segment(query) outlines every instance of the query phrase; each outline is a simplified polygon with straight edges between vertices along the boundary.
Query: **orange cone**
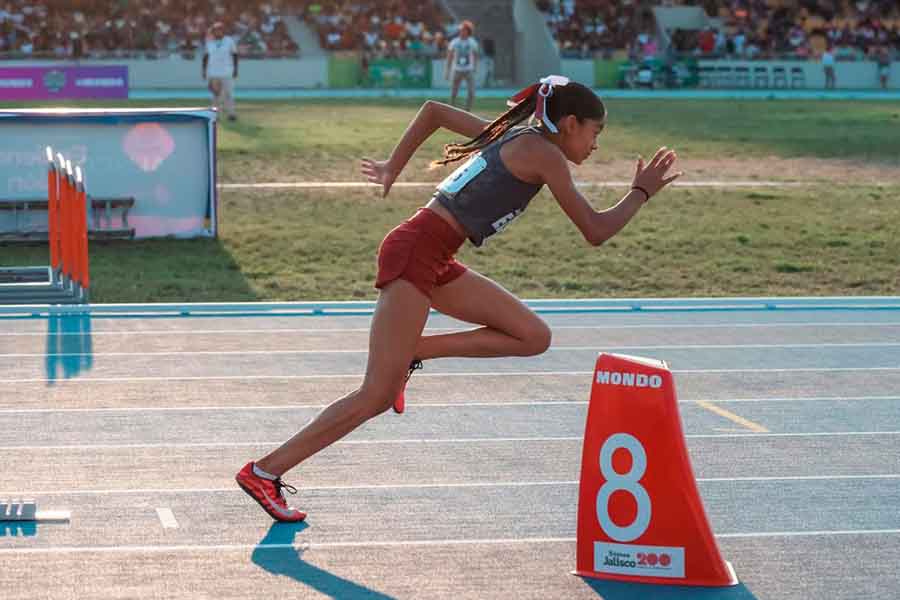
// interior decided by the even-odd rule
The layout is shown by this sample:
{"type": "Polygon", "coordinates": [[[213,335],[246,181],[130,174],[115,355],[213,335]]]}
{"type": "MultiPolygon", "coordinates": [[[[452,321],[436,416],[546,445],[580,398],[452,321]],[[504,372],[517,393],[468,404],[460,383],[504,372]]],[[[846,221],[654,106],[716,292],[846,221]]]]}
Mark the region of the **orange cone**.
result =
{"type": "Polygon", "coordinates": [[[579,495],[576,574],[587,577],[672,585],[729,586],[739,583],[730,565],[722,559],[704,510],[686,448],[672,375],[665,363],[651,359],[601,353],[596,364],[587,418],[579,495]]]}

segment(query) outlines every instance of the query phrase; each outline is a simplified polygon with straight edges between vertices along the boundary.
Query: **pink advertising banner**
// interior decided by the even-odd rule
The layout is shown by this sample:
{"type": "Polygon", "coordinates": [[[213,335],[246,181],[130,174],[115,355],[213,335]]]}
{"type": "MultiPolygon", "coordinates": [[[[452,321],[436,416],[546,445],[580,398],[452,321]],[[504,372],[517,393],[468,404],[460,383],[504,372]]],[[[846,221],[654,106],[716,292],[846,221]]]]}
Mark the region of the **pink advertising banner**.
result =
{"type": "Polygon", "coordinates": [[[44,66],[0,67],[0,101],[71,99],[111,99],[128,97],[128,68],[124,66],[44,66]]]}

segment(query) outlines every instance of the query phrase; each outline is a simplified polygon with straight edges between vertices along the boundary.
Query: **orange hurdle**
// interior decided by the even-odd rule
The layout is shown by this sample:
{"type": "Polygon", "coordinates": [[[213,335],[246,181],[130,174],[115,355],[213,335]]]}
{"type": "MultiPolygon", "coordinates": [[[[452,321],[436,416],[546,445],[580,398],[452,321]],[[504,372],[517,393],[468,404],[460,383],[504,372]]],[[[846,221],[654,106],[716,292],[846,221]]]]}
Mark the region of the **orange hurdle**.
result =
{"type": "Polygon", "coordinates": [[[60,153],[56,154],[55,159],[51,148],[47,146],[48,170],[48,237],[50,246],[51,266],[61,289],[71,294],[76,301],[87,302],[89,285],[89,267],[87,197],[84,174],[80,167],[73,168],[71,162],[60,153]]]}
{"type": "Polygon", "coordinates": [[[48,161],[48,174],[47,178],[48,188],[48,238],[50,249],[51,266],[54,279],[58,278],[61,269],[60,260],[60,229],[59,176],[53,154],[52,148],[48,146],[45,151],[48,161]]]}
{"type": "Polygon", "coordinates": [[[80,167],[75,167],[76,225],[76,248],[77,260],[76,279],[80,285],[85,301],[89,287],[89,267],[87,217],[87,203],[86,184],[83,172],[80,167]]]}

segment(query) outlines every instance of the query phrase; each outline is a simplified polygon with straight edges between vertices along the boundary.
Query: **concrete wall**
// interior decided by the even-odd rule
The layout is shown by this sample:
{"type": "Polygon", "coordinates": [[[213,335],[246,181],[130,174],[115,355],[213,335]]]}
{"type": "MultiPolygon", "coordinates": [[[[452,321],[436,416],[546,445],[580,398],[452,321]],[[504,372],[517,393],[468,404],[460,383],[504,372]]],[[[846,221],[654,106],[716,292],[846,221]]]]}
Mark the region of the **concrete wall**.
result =
{"type": "MultiPolygon", "coordinates": [[[[312,58],[255,60],[247,59],[240,61],[238,87],[263,89],[272,88],[299,88],[324,87],[328,85],[328,60],[325,56],[312,58]]],[[[177,89],[204,88],[205,84],[201,78],[202,66],[202,56],[191,60],[176,57],[154,60],[86,60],[68,63],[84,65],[126,65],[129,70],[130,89],[177,89]]],[[[3,67],[30,66],[49,66],[54,61],[3,61],[3,67]]]]}
{"type": "Polygon", "coordinates": [[[562,59],[561,62],[560,74],[566,76],[571,80],[592,87],[596,85],[595,80],[595,60],[569,59],[562,59]]]}
{"type": "Polygon", "coordinates": [[[683,6],[669,7],[659,6],[653,8],[654,17],[656,21],[662,29],[674,29],[678,28],[687,29],[698,29],[709,25],[709,19],[703,9],[698,6],[683,6]]]}
{"type": "Polygon", "coordinates": [[[514,28],[510,26],[514,21],[512,3],[508,0],[445,0],[446,4],[459,20],[470,19],[475,23],[474,37],[483,45],[484,40],[493,39],[495,47],[494,79],[500,86],[509,86],[514,84],[517,47],[514,28]]]}
{"type": "MultiPolygon", "coordinates": [[[[796,81],[798,87],[806,89],[823,89],[825,85],[824,69],[820,62],[812,61],[699,61],[699,66],[729,66],[733,69],[740,66],[749,68],[751,75],[751,85],[755,77],[754,69],[760,66],[769,66],[770,87],[774,87],[772,81],[772,68],[780,66],[785,68],[789,87],[792,81],[792,69],[798,68],[802,70],[805,85],[800,85],[801,81],[796,81]]],[[[836,85],[837,89],[876,89],[880,87],[877,63],[861,60],[860,62],[838,62],[835,67],[836,85]]],[[[900,63],[895,62],[892,66],[888,84],[890,89],[900,89],[900,63]]]]}
{"type": "MultiPolygon", "coordinates": [[[[445,89],[450,89],[450,81],[446,78],[445,73],[446,59],[432,60],[432,88],[445,89]]],[[[483,88],[487,86],[489,59],[486,61],[484,56],[479,56],[475,78],[477,88],[483,88]]],[[[461,84],[461,93],[465,95],[465,84],[461,84]]]]}
{"type": "MultiPolygon", "coordinates": [[[[824,70],[820,62],[812,61],[726,61],[722,60],[706,61],[700,60],[699,66],[723,67],[727,66],[733,69],[739,66],[750,67],[750,87],[755,87],[755,78],[754,69],[761,66],[768,67],[769,87],[774,88],[772,69],[777,66],[785,67],[787,76],[787,87],[792,87],[791,68],[799,67],[803,72],[804,86],[797,81],[797,89],[824,89],[825,83],[824,70]]],[[[850,90],[871,89],[880,89],[877,64],[873,62],[863,61],[861,62],[838,62],[835,67],[837,88],[850,90]]],[[[572,79],[588,85],[595,85],[595,60],[563,59],[562,64],[562,74],[572,79]]],[[[895,90],[900,89],[900,62],[894,62],[891,67],[888,85],[889,89],[895,90]]],[[[729,87],[736,87],[733,82],[729,87]]]]}
{"type": "Polygon", "coordinates": [[[533,0],[514,0],[513,11],[516,28],[516,41],[517,45],[516,60],[516,80],[523,85],[529,82],[537,82],[541,77],[551,74],[561,74],[561,64],[558,47],[545,23],[544,17],[537,9],[533,0]]]}
{"type": "MultiPolygon", "coordinates": [[[[327,56],[301,59],[242,60],[239,67],[238,89],[323,88],[328,86],[329,69],[327,56]]],[[[83,61],[69,64],[96,65],[124,65],[129,67],[130,89],[204,89],[205,85],[201,78],[201,59],[187,60],[179,59],[104,61],[83,61]]],[[[836,66],[837,89],[877,89],[879,85],[877,65],[872,62],[838,62],[836,66]]],[[[824,72],[820,62],[782,61],[700,61],[700,65],[729,66],[749,66],[752,72],[756,66],[783,66],[787,68],[789,85],[791,67],[801,67],[804,73],[806,89],[824,89],[824,72]]],[[[595,60],[562,59],[557,72],[585,85],[595,85],[595,60]]],[[[445,88],[449,86],[443,74],[444,60],[435,60],[433,64],[432,87],[445,88]]],[[[900,90],[900,62],[894,62],[891,67],[889,89],[900,90]]],[[[27,66],[47,66],[52,61],[10,61],[3,61],[4,67],[27,66]]],[[[477,76],[477,85],[484,88],[486,81],[486,62],[481,59],[477,76]]]]}

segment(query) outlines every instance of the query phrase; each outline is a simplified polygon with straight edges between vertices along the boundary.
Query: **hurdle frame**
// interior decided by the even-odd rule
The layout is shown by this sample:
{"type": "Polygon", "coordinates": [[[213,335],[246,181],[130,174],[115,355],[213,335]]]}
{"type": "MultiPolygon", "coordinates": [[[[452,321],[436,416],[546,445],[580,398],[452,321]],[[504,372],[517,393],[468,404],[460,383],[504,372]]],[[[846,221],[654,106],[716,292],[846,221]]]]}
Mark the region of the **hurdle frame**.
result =
{"type": "Polygon", "coordinates": [[[88,302],[89,270],[89,258],[87,234],[87,197],[84,174],[79,167],[72,168],[71,162],[60,153],[54,153],[52,147],[46,145],[48,200],[47,225],[50,265],[40,266],[17,266],[0,268],[0,304],[83,304],[88,302]]]}

